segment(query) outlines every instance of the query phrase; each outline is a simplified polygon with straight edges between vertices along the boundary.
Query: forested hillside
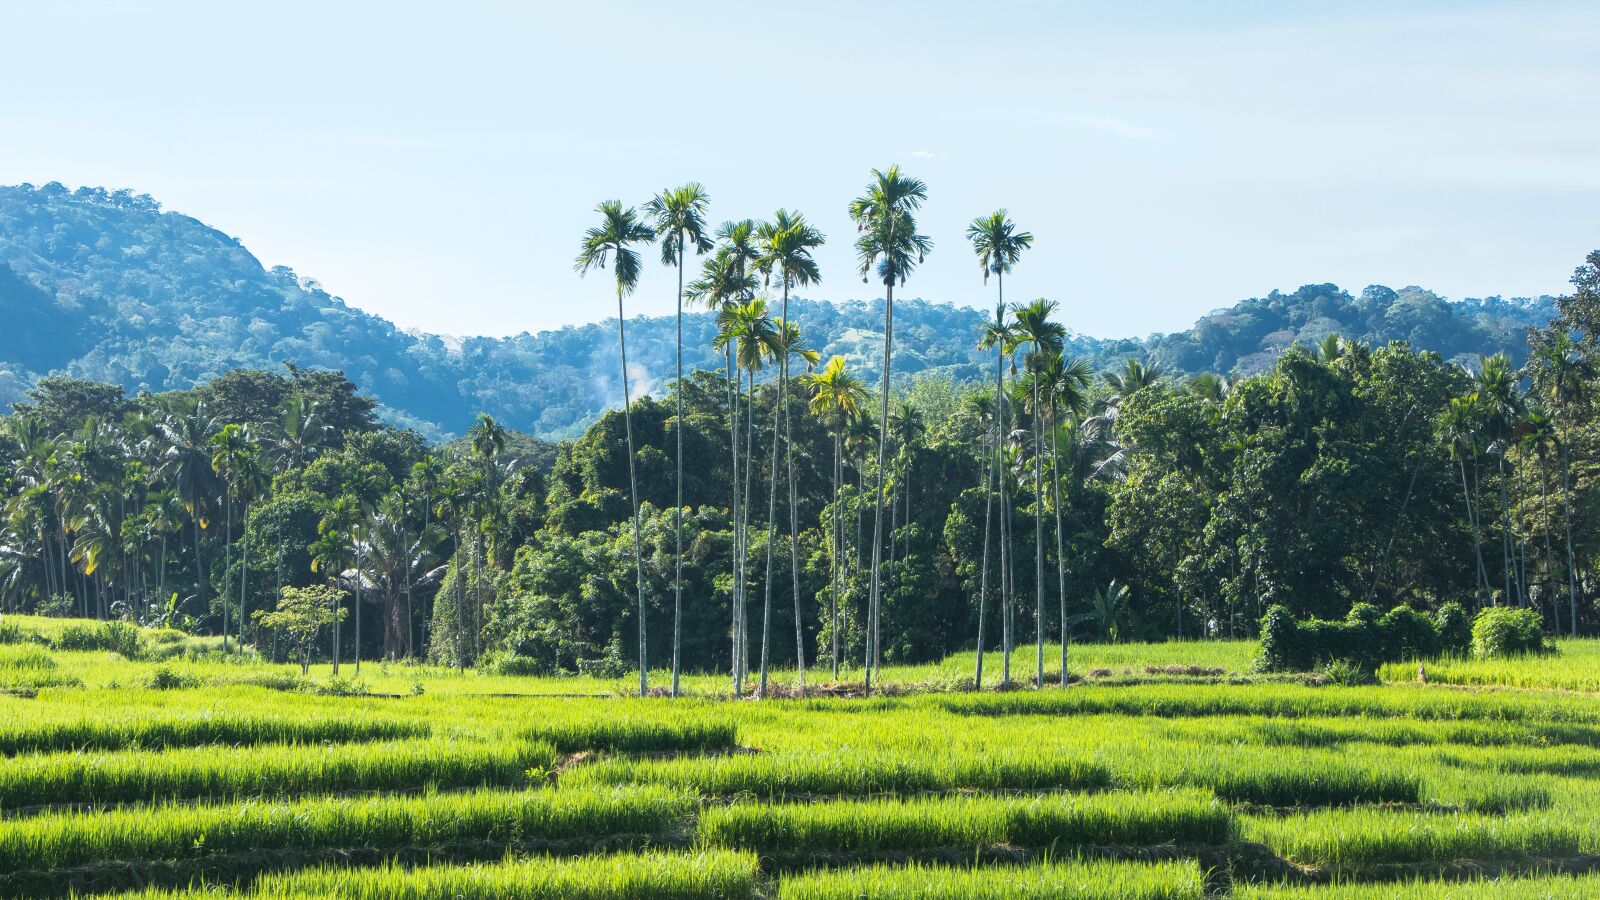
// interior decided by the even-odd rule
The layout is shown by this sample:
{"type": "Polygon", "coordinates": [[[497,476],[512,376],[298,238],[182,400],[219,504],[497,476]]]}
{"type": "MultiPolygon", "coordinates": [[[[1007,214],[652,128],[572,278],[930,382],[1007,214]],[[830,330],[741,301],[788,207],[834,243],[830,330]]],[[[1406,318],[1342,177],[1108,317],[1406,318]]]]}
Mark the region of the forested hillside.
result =
{"type": "MultiPolygon", "coordinates": [[[[380,417],[436,438],[463,433],[480,409],[519,430],[542,436],[575,436],[621,399],[615,376],[614,332],[601,323],[500,339],[413,334],[351,306],[287,267],[265,268],[236,240],[188,216],[164,211],[148,195],[52,185],[0,187],[0,318],[9,326],[0,347],[0,409],[18,400],[41,375],[54,372],[123,385],[131,392],[190,388],[239,367],[279,368],[282,363],[341,370],[380,402],[380,417]]],[[[1288,345],[1315,342],[1332,333],[1380,344],[1397,338],[1458,361],[1505,349],[1519,363],[1525,354],[1524,328],[1548,321],[1554,309],[1551,299],[1446,301],[1420,288],[1369,287],[1356,297],[1332,285],[1312,285],[1288,294],[1276,292],[1206,316],[1189,331],[1141,339],[1105,340],[1070,334],[1065,351],[1099,369],[1113,368],[1129,357],[1153,360],[1172,373],[1263,371],[1288,345]]],[[[964,381],[979,377],[986,358],[976,347],[984,311],[904,298],[896,305],[896,377],[932,373],[964,381]]],[[[827,302],[795,300],[793,314],[822,356],[841,355],[869,381],[881,355],[882,301],[827,302]]],[[[630,320],[630,354],[648,374],[644,389],[662,394],[659,376],[672,370],[673,326],[667,317],[630,320]]],[[[685,322],[686,368],[716,368],[722,360],[711,348],[716,316],[698,311],[685,322]]],[[[1071,303],[1063,306],[1063,320],[1071,325],[1071,303]]]]}

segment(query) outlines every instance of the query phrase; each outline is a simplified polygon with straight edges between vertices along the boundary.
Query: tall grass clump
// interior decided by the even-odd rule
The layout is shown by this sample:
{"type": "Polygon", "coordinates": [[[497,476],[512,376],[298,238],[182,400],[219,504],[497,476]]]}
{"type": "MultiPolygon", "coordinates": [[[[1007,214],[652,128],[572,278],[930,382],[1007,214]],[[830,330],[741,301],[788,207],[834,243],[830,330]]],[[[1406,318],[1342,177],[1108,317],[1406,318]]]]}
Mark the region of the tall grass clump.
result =
{"type": "Polygon", "coordinates": [[[1088,860],[1045,863],[1036,865],[963,868],[914,864],[902,866],[879,865],[808,872],[781,879],[777,895],[780,900],[855,900],[866,896],[878,900],[1052,900],[1056,898],[1115,898],[1119,900],[1201,900],[1204,896],[1204,877],[1194,861],[1170,861],[1143,863],[1088,860]]]}
{"type": "Polygon", "coordinates": [[[1600,823],[1590,818],[1540,812],[1497,816],[1469,813],[1432,815],[1390,810],[1344,809],[1319,811],[1279,817],[1246,817],[1243,830],[1245,838],[1266,844],[1285,858],[1314,867],[1334,877],[1361,877],[1385,866],[1430,866],[1461,860],[1502,861],[1536,857],[1564,857],[1594,851],[1600,844],[1600,823]]]}
{"type": "Polygon", "coordinates": [[[741,803],[707,809],[700,818],[697,836],[702,845],[747,848],[766,853],[863,853],[912,851],[942,848],[970,850],[999,845],[1039,848],[1122,845],[1143,846],[1165,843],[1217,845],[1228,842],[1232,834],[1232,816],[1212,795],[1196,791],[1129,794],[1059,795],[1027,798],[966,797],[871,801],[840,801],[776,805],[741,803]]]}
{"type": "Polygon", "coordinates": [[[367,717],[266,715],[233,713],[129,717],[124,718],[23,722],[0,731],[0,755],[85,750],[157,749],[222,744],[293,744],[362,742],[424,737],[430,732],[427,724],[367,717]]]}
{"type": "Polygon", "coordinates": [[[10,811],[34,806],[80,804],[104,805],[142,801],[191,798],[274,798],[322,792],[416,790],[426,787],[530,786],[555,766],[555,751],[546,743],[512,742],[495,743],[426,741],[341,745],[310,750],[300,746],[262,746],[242,749],[202,747],[151,753],[138,751],[99,755],[76,753],[23,757],[0,766],[0,810],[10,811]]]}
{"type": "MultiPolygon", "coordinates": [[[[264,898],[339,898],[343,900],[609,900],[622,897],[647,897],[656,900],[732,900],[757,897],[758,862],[752,853],[718,850],[683,853],[623,853],[564,858],[510,858],[496,863],[408,868],[392,865],[371,869],[325,867],[288,874],[271,874],[258,879],[245,896],[264,898]]],[[[176,896],[168,893],[151,893],[148,898],[176,896]]]]}
{"type": "Polygon", "coordinates": [[[1015,750],[986,754],[841,747],[804,754],[779,753],[661,760],[610,759],[572,771],[569,783],[623,784],[636,783],[659,784],[716,796],[746,794],[764,797],[827,795],[833,796],[975,789],[984,790],[1097,789],[1111,786],[1111,772],[1105,764],[1082,757],[1042,754],[1015,750]]]}
{"type": "Polygon", "coordinates": [[[221,854],[327,850],[361,848],[378,850],[485,843],[507,847],[575,839],[590,840],[608,836],[661,834],[680,829],[693,808],[688,797],[654,787],[607,791],[537,790],[521,792],[483,791],[412,798],[383,797],[329,798],[283,803],[252,802],[213,806],[165,806],[119,810],[93,815],[50,814],[0,823],[0,872],[53,870],[96,863],[156,860],[193,860],[221,854]]]}
{"type": "Polygon", "coordinates": [[[616,717],[572,719],[544,722],[529,728],[525,733],[530,739],[549,742],[561,753],[571,753],[589,750],[620,753],[683,752],[702,752],[728,750],[737,747],[737,729],[732,721],[686,718],[668,719],[646,716],[627,715],[616,717]]]}

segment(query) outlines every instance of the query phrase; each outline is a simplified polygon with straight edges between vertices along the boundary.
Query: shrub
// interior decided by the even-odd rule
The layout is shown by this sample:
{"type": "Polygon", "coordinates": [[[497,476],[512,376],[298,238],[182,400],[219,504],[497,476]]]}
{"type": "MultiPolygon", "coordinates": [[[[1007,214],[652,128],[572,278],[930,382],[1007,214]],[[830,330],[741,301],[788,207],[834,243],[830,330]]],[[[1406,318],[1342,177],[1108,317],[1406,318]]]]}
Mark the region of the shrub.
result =
{"type": "Polygon", "coordinates": [[[496,651],[485,655],[479,662],[480,669],[489,674],[505,676],[534,676],[551,674],[546,666],[539,660],[514,653],[496,651]]]}
{"type": "Polygon", "coordinates": [[[1475,617],[1472,627],[1472,653],[1479,658],[1493,658],[1546,653],[1547,648],[1544,642],[1542,620],[1538,612],[1530,608],[1495,607],[1482,610],[1475,617]]]}
{"type": "Polygon", "coordinates": [[[1356,662],[1348,660],[1336,660],[1324,666],[1321,673],[1330,683],[1344,687],[1376,684],[1376,677],[1373,669],[1356,662]]]}
{"type": "Polygon", "coordinates": [[[201,681],[194,675],[173,670],[165,666],[158,666],[145,680],[145,684],[148,688],[158,690],[185,689],[198,687],[201,681]]]}
{"type": "Polygon", "coordinates": [[[1439,636],[1440,650],[1442,654],[1464,656],[1471,650],[1472,636],[1472,622],[1465,609],[1460,603],[1449,602],[1442,605],[1435,614],[1435,626],[1439,636]]]}
{"type": "Polygon", "coordinates": [[[1399,605],[1378,619],[1377,627],[1384,645],[1382,655],[1385,661],[1394,661],[1418,658],[1431,658],[1439,655],[1441,647],[1441,635],[1435,621],[1409,607],[1399,605]]]}
{"type": "Polygon", "coordinates": [[[52,642],[53,649],[68,651],[109,651],[118,653],[132,660],[138,655],[139,633],[137,627],[124,622],[106,622],[96,626],[75,624],[64,627],[52,642]]]}

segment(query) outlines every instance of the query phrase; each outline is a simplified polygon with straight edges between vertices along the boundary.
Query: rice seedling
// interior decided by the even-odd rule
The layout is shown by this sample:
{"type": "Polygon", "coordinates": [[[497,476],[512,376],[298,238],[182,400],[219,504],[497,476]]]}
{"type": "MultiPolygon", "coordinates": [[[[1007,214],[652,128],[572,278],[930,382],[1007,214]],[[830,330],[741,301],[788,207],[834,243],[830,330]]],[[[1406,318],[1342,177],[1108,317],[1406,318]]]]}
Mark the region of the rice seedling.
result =
{"type": "Polygon", "coordinates": [[[1595,850],[1600,843],[1596,820],[1541,812],[1496,816],[1472,813],[1430,814],[1362,808],[1318,811],[1275,817],[1244,817],[1243,836],[1265,844],[1286,858],[1315,868],[1336,878],[1366,876],[1385,866],[1439,865],[1456,860],[1498,861],[1540,857],[1564,857],[1595,850]]]}
{"type": "Polygon", "coordinates": [[[0,755],[78,750],[116,750],[134,747],[151,749],[219,744],[272,744],[341,743],[423,737],[430,732],[425,724],[372,718],[338,717],[291,718],[272,715],[224,714],[174,717],[133,717],[85,719],[20,724],[0,730],[0,755]]]}
{"type": "MultiPolygon", "coordinates": [[[[563,858],[538,857],[514,858],[492,863],[408,868],[392,864],[374,868],[324,867],[286,874],[269,874],[258,879],[240,896],[262,898],[366,900],[465,900],[610,900],[621,897],[648,897],[663,900],[737,900],[757,897],[758,864],[754,854],[721,850],[680,853],[623,853],[563,858]]],[[[125,896],[124,900],[157,900],[196,895],[201,892],[175,892],[157,889],[125,896]]]]}
{"type": "Polygon", "coordinates": [[[657,788],[634,788],[600,791],[481,791],[410,798],[396,797],[327,798],[290,802],[246,802],[226,805],[168,806],[117,810],[93,815],[51,814],[0,823],[0,872],[40,871],[116,861],[181,860],[250,851],[298,851],[349,848],[386,849],[480,843],[509,847],[532,843],[622,835],[657,835],[682,828],[693,806],[685,796],[657,788]]]}
{"type": "Polygon", "coordinates": [[[1119,900],[1200,900],[1204,895],[1204,877],[1194,861],[1168,861],[1145,863],[1087,860],[1043,863],[1034,865],[963,868],[914,864],[899,866],[877,865],[809,872],[781,878],[777,895],[780,900],[853,900],[864,897],[880,900],[977,900],[1069,898],[1119,900]]]}
{"type": "Polygon", "coordinates": [[[1412,881],[1375,884],[1301,885],[1247,885],[1236,888],[1233,893],[1235,900],[1586,900],[1600,895],[1600,876],[1591,874],[1575,876],[1551,875],[1514,876],[1468,881],[1412,881]]]}
{"type": "Polygon", "coordinates": [[[657,713],[649,715],[632,712],[621,715],[587,716],[543,721],[524,732],[530,739],[548,742],[560,752],[567,753],[589,750],[621,753],[678,752],[699,752],[729,750],[737,746],[737,729],[731,721],[720,719],[698,719],[689,717],[685,709],[676,709],[671,719],[657,713]]]}
{"type": "Polygon", "coordinates": [[[568,783],[613,785],[636,783],[658,784],[715,796],[746,794],[765,797],[907,793],[964,789],[992,790],[1093,789],[1109,787],[1112,781],[1109,767],[1090,759],[1007,750],[990,755],[912,753],[851,747],[823,749],[811,754],[770,754],[680,758],[667,760],[610,759],[576,770],[568,776],[568,783]]]}
{"type": "Polygon", "coordinates": [[[308,752],[303,746],[264,746],[240,748],[196,747],[153,753],[139,751],[104,754],[67,753],[18,758],[0,767],[0,810],[67,804],[101,805],[186,798],[273,798],[322,792],[419,790],[424,787],[527,786],[543,778],[555,763],[555,751],[548,743],[526,742],[479,743],[426,740],[389,743],[335,745],[308,752]]]}
{"type": "MultiPolygon", "coordinates": [[[[1532,689],[1600,692],[1600,638],[1555,640],[1557,655],[1550,657],[1479,659],[1472,658],[1432,660],[1423,663],[1429,683],[1473,686],[1490,686],[1532,689]]],[[[1379,669],[1380,679],[1392,682],[1412,682],[1418,678],[1418,661],[1388,664],[1379,669]]]]}
{"type": "Polygon", "coordinates": [[[1232,834],[1232,819],[1227,809],[1207,793],[1194,791],[1125,794],[1061,795],[1025,798],[959,797],[871,801],[838,801],[779,805],[744,803],[706,809],[700,819],[696,836],[703,845],[748,848],[767,853],[869,853],[951,848],[970,850],[999,845],[1040,848],[1178,843],[1215,845],[1227,842],[1232,834]]]}

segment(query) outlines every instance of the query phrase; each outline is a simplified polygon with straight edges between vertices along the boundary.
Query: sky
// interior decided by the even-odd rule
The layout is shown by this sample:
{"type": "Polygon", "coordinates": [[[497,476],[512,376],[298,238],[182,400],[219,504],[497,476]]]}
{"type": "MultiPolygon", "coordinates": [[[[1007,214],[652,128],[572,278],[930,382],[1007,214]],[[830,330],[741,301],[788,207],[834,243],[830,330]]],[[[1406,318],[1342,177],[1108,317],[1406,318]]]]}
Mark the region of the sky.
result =
{"type": "MultiPolygon", "coordinates": [[[[930,187],[921,222],[935,249],[899,295],[988,307],[995,301],[963,232],[973,217],[1004,207],[1037,241],[1007,281],[1007,299],[1055,298],[1069,328],[1105,338],[1180,330],[1211,309],[1308,283],[1423,285],[1449,297],[1559,293],[1584,254],[1600,244],[1599,3],[1027,2],[585,3],[61,2],[6,3],[0,101],[0,181],[133,188],[242,240],[265,265],[288,265],[354,305],[411,328],[456,335],[506,335],[604,319],[616,310],[606,277],[578,277],[571,261],[601,199],[641,205],[661,189],[696,180],[709,190],[714,222],[799,209],[828,235],[816,299],[864,299],[881,293],[857,275],[847,206],[875,169],[897,163],[930,187]]],[[[672,312],[676,278],[654,256],[627,314],[672,312]]]]}

